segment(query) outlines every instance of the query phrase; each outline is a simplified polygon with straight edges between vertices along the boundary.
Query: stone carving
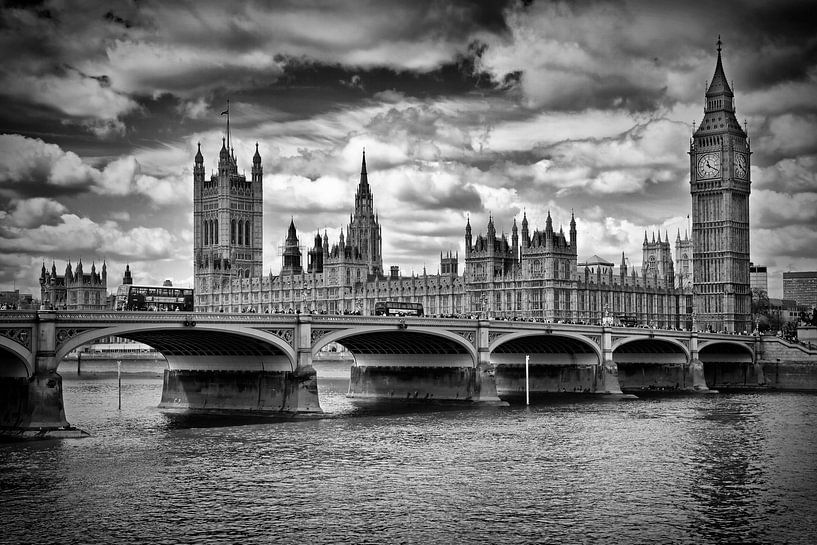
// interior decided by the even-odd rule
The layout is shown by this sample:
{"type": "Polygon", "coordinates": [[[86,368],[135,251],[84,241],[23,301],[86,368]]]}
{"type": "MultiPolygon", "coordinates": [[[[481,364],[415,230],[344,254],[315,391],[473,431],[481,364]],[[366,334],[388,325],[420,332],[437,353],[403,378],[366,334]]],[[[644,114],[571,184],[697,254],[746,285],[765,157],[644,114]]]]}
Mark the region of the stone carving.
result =
{"type": "Polygon", "coordinates": [[[313,345],[320,339],[326,335],[335,331],[331,329],[313,329],[311,332],[311,342],[313,345]]]}
{"type": "Polygon", "coordinates": [[[280,338],[292,347],[293,341],[294,333],[293,329],[263,329],[263,331],[267,332],[280,338]]]}
{"type": "Polygon", "coordinates": [[[31,347],[32,330],[28,328],[15,328],[11,329],[0,329],[0,336],[4,336],[20,344],[30,351],[31,347]]]}
{"type": "Polygon", "coordinates": [[[506,334],[505,332],[496,332],[492,331],[488,333],[488,339],[489,345],[492,344],[497,339],[502,336],[506,334]]]}
{"type": "Polygon", "coordinates": [[[57,350],[63,344],[70,339],[84,332],[89,330],[89,328],[58,328],[56,331],[56,344],[57,350]]]}
{"type": "Polygon", "coordinates": [[[598,346],[602,345],[601,344],[601,337],[596,335],[591,335],[587,337],[589,339],[598,346]]]}
{"type": "Polygon", "coordinates": [[[464,330],[454,330],[452,332],[462,337],[472,345],[474,345],[475,333],[474,331],[464,330]]]}

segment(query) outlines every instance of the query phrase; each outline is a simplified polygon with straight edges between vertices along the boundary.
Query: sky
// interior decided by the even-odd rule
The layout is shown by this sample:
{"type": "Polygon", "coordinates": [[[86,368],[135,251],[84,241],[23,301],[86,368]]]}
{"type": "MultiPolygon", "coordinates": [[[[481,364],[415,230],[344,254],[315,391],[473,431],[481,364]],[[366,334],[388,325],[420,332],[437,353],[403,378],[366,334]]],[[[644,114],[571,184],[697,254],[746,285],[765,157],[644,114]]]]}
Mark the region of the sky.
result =
{"type": "Polygon", "coordinates": [[[192,167],[199,142],[208,174],[215,169],[225,127],[224,109],[229,98],[231,133],[240,171],[248,173],[257,142],[264,168],[264,268],[276,275],[282,266],[279,247],[293,218],[304,246],[325,230],[333,243],[349,220],[365,147],[369,179],[382,228],[384,267],[399,265],[403,274],[438,271],[440,252],[458,252],[463,270],[465,222],[469,216],[475,236],[485,232],[489,214],[501,234],[526,214],[532,229],[543,229],[548,211],[567,232],[571,211],[577,220],[579,260],[595,254],[619,264],[623,251],[632,265],[639,265],[645,231],[675,238],[689,228],[689,138],[703,115],[705,86],[714,73],[718,35],[722,38],[724,69],[735,93],[738,120],[746,124],[751,141],[750,245],[752,262],[768,267],[770,296],[782,296],[782,271],[817,270],[817,12],[809,2],[745,0],[712,2],[649,1],[506,1],[418,0],[231,2],[220,1],[5,1],[0,9],[0,98],[0,289],[38,293],[42,263],[63,273],[66,263],[107,264],[109,290],[114,292],[128,263],[136,282],[192,286],[192,167]]]}

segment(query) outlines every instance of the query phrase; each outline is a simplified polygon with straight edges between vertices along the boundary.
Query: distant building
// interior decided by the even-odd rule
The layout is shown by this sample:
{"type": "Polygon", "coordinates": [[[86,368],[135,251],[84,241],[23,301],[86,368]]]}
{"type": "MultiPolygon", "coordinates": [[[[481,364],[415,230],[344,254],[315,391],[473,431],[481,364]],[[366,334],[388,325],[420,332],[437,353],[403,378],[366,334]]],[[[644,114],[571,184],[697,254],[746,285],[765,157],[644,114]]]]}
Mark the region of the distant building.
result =
{"type": "Polygon", "coordinates": [[[796,323],[799,321],[800,313],[797,303],[795,300],[785,298],[781,299],[773,298],[769,298],[769,314],[777,318],[778,322],[782,324],[786,322],[796,323]]]}
{"type": "Polygon", "coordinates": [[[10,310],[29,309],[33,308],[33,298],[32,294],[20,293],[18,289],[11,291],[0,291],[0,310],[10,310]]]}
{"type": "Polygon", "coordinates": [[[681,289],[692,289],[693,281],[693,244],[687,231],[682,240],[678,229],[675,244],[675,261],[677,265],[675,272],[675,287],[681,289]]]}
{"type": "Polygon", "coordinates": [[[783,298],[795,300],[800,305],[804,305],[812,308],[817,307],[817,271],[810,271],[806,272],[783,272],[783,298]]]}
{"type": "Polygon", "coordinates": [[[761,290],[768,293],[767,266],[757,266],[750,262],[750,288],[753,290],[761,290]]]}
{"type": "Polygon", "coordinates": [[[101,272],[97,272],[95,264],[92,264],[90,272],[84,273],[81,260],[73,270],[70,261],[67,265],[64,274],[58,276],[56,266],[53,262],[50,273],[46,271],[45,264],[43,264],[39,281],[41,288],[41,303],[44,308],[53,309],[76,310],[106,310],[108,303],[106,265],[103,261],[101,272]]]}

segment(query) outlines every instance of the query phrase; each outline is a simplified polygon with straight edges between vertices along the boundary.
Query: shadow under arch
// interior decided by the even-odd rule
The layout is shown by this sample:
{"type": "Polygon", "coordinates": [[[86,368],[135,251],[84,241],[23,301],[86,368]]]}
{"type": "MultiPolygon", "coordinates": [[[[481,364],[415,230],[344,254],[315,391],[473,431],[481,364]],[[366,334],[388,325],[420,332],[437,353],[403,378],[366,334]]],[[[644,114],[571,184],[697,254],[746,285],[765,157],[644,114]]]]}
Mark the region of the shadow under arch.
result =
{"type": "Polygon", "coordinates": [[[292,371],[296,368],[296,355],[294,349],[281,338],[253,328],[215,324],[201,324],[193,326],[179,324],[157,323],[128,323],[82,332],[63,343],[56,352],[55,358],[57,364],[71,351],[94,340],[111,336],[126,338],[151,346],[164,356],[170,369],[229,370],[292,371]]]}
{"type": "Polygon", "coordinates": [[[684,390],[692,387],[691,379],[687,375],[687,368],[690,361],[690,350],[682,343],[674,339],[648,338],[634,336],[619,340],[613,346],[613,360],[618,370],[618,377],[622,392],[631,393],[643,393],[647,391],[669,391],[684,390]]]}
{"type": "Polygon", "coordinates": [[[746,344],[734,341],[722,340],[714,340],[699,344],[699,358],[703,366],[704,376],[708,387],[721,390],[757,388],[759,379],[754,362],[754,351],[746,344]]]}
{"type": "Polygon", "coordinates": [[[555,394],[568,393],[590,393],[596,391],[598,372],[602,356],[599,346],[589,338],[577,334],[557,333],[547,333],[536,331],[525,331],[502,336],[491,345],[490,359],[495,366],[495,377],[497,394],[500,399],[511,402],[522,401],[526,396],[526,388],[529,384],[529,395],[535,401],[555,394]],[[529,356],[528,379],[526,382],[526,356],[529,356]]]}
{"type": "Polygon", "coordinates": [[[338,330],[321,337],[312,348],[312,358],[325,346],[333,342],[337,343],[348,349],[355,359],[355,365],[384,365],[464,367],[475,367],[478,360],[475,347],[461,336],[446,330],[432,329],[413,326],[409,323],[406,329],[399,329],[394,326],[355,328],[338,330]]]}
{"type": "Polygon", "coordinates": [[[30,377],[34,372],[34,363],[31,351],[23,348],[20,344],[0,336],[0,377],[30,377]]]}

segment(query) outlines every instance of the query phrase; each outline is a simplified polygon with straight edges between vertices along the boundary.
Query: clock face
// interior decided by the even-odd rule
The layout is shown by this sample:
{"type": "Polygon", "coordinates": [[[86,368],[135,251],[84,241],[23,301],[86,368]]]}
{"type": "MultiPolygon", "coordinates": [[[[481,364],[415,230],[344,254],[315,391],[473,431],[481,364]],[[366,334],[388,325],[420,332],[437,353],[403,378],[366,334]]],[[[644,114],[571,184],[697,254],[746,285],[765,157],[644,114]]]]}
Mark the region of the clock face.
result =
{"type": "Polygon", "coordinates": [[[745,155],[740,153],[735,154],[735,175],[739,178],[746,179],[747,175],[747,160],[745,155]]]}
{"type": "Polygon", "coordinates": [[[720,171],[720,155],[715,153],[708,153],[710,154],[705,154],[699,157],[697,164],[697,171],[698,177],[704,179],[717,177],[720,171]]]}

